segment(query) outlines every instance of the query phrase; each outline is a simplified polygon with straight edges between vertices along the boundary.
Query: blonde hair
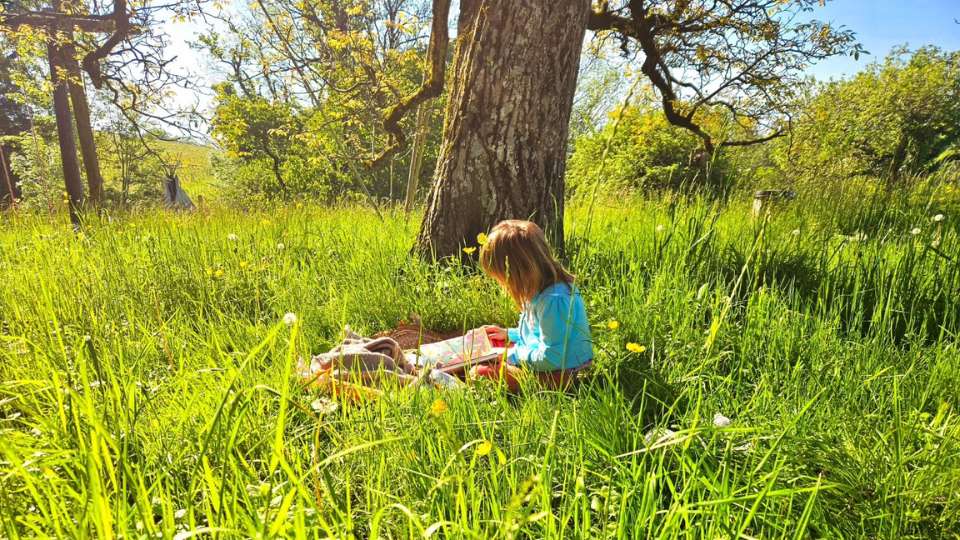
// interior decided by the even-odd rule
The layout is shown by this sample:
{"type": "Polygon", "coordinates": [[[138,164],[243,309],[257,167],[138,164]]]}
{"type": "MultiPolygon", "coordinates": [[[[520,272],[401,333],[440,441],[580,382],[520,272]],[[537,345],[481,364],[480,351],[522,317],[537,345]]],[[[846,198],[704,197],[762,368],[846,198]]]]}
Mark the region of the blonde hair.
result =
{"type": "Polygon", "coordinates": [[[480,252],[480,264],[484,272],[499,282],[509,294],[520,310],[538,294],[551,285],[560,282],[571,284],[575,278],[553,256],[542,229],[533,222],[518,220],[507,220],[499,223],[493,228],[480,252]]]}

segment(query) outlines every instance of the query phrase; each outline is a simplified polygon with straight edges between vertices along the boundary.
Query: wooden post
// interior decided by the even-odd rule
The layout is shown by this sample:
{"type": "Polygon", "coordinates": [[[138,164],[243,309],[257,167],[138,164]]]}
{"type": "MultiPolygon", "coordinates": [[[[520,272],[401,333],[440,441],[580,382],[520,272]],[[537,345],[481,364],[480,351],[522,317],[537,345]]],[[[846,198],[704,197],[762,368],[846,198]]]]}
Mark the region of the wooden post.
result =
{"type": "Polygon", "coordinates": [[[79,211],[82,206],[84,197],[82,180],[79,166],[71,116],[67,83],[61,75],[62,63],[62,50],[56,45],[56,35],[50,35],[47,39],[48,57],[53,88],[53,100],[57,129],[60,153],[66,189],[69,199],[69,208],[71,221],[76,228],[80,225],[79,211]]]}

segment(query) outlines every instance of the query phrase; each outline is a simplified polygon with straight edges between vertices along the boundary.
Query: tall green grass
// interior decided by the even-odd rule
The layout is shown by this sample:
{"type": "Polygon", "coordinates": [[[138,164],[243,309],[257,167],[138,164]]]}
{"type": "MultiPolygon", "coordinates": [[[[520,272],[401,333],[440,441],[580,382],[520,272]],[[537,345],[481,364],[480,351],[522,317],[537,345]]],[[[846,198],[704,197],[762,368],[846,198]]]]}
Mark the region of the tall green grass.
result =
{"type": "Polygon", "coordinates": [[[416,314],[430,327],[446,330],[515,321],[508,299],[469,267],[428,265],[409,257],[416,221],[359,210],[280,207],[252,215],[215,211],[185,215],[150,213],[91,224],[77,237],[64,226],[23,215],[6,215],[0,234],[0,537],[185,537],[491,538],[623,537],[666,538],[952,537],[960,532],[960,358],[955,337],[960,326],[960,274],[955,216],[932,222],[934,209],[914,206],[839,220],[798,203],[767,220],[751,221],[746,205],[667,199],[596,206],[587,238],[587,211],[574,207],[568,218],[568,259],[581,284],[595,328],[596,370],[569,395],[529,386],[523,396],[509,396],[491,383],[461,391],[401,390],[369,403],[331,403],[290,376],[297,357],[326,350],[338,340],[344,324],[369,334],[416,314]],[[628,341],[647,347],[641,355],[625,351],[628,341]],[[298,315],[292,327],[281,322],[287,312],[298,315]],[[714,425],[717,413],[731,419],[727,426],[714,425]]]}

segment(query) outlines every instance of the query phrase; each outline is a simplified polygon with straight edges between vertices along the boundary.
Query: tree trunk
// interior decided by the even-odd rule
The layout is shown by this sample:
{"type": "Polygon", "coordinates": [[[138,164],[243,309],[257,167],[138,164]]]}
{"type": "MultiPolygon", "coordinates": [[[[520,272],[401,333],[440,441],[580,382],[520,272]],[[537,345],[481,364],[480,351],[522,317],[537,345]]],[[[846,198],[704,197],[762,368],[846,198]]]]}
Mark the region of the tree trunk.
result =
{"type": "Polygon", "coordinates": [[[13,148],[13,144],[0,144],[0,210],[9,206],[16,207],[16,202],[20,197],[18,182],[19,180],[13,172],[10,160],[13,148]]]}
{"type": "Polygon", "coordinates": [[[48,54],[53,92],[53,102],[56,121],[60,154],[66,189],[69,199],[69,205],[71,221],[75,227],[79,226],[79,212],[83,202],[83,185],[78,160],[71,115],[67,84],[60,71],[63,67],[62,52],[51,37],[48,41],[48,54]]]}
{"type": "Polygon", "coordinates": [[[415,203],[417,189],[422,171],[422,163],[423,153],[426,141],[427,131],[427,119],[430,113],[428,103],[421,103],[418,108],[415,124],[416,128],[410,161],[404,208],[405,214],[409,214],[415,203]]]}
{"type": "Polygon", "coordinates": [[[64,58],[69,76],[69,91],[76,123],[78,137],[88,184],[90,202],[95,206],[99,206],[102,200],[103,192],[103,179],[101,174],[93,131],[91,126],[89,106],[83,85],[83,80],[79,64],[75,57],[75,53],[72,41],[72,32],[69,36],[68,45],[64,47],[64,58]]]}
{"type": "Polygon", "coordinates": [[[476,235],[503,219],[531,219],[545,229],[557,249],[562,249],[564,180],[566,143],[581,50],[591,2],[585,0],[461,0],[456,57],[446,113],[443,139],[427,210],[416,245],[421,256],[441,258],[460,255],[462,247],[476,243],[476,235]]]}

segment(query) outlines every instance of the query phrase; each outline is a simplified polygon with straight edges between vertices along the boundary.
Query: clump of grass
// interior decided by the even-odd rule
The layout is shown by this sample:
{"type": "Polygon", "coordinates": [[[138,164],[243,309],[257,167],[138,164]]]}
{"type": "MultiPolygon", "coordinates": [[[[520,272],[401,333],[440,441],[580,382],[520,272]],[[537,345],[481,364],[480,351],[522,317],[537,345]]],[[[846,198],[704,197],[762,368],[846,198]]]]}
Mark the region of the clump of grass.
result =
{"type": "Polygon", "coordinates": [[[346,323],[365,333],[386,329],[414,313],[440,331],[514,320],[509,300],[468,267],[428,265],[408,257],[414,227],[399,216],[378,217],[360,209],[275,208],[261,213],[141,214],[88,226],[81,237],[39,219],[19,214],[0,225],[0,520],[4,537],[99,537],[382,537],[933,537],[960,530],[955,478],[960,474],[958,307],[957,235],[952,220],[921,222],[922,235],[900,228],[862,238],[819,216],[791,209],[764,224],[749,221],[746,206],[690,201],[640,201],[595,210],[589,238],[583,238],[584,208],[569,212],[569,258],[583,288],[595,326],[596,370],[574,393],[565,394],[530,388],[522,397],[508,397],[496,385],[481,384],[463,392],[398,391],[368,403],[331,403],[290,377],[296,357],[330,347],[346,323]],[[297,313],[295,324],[282,323],[287,312],[297,313]]]}

